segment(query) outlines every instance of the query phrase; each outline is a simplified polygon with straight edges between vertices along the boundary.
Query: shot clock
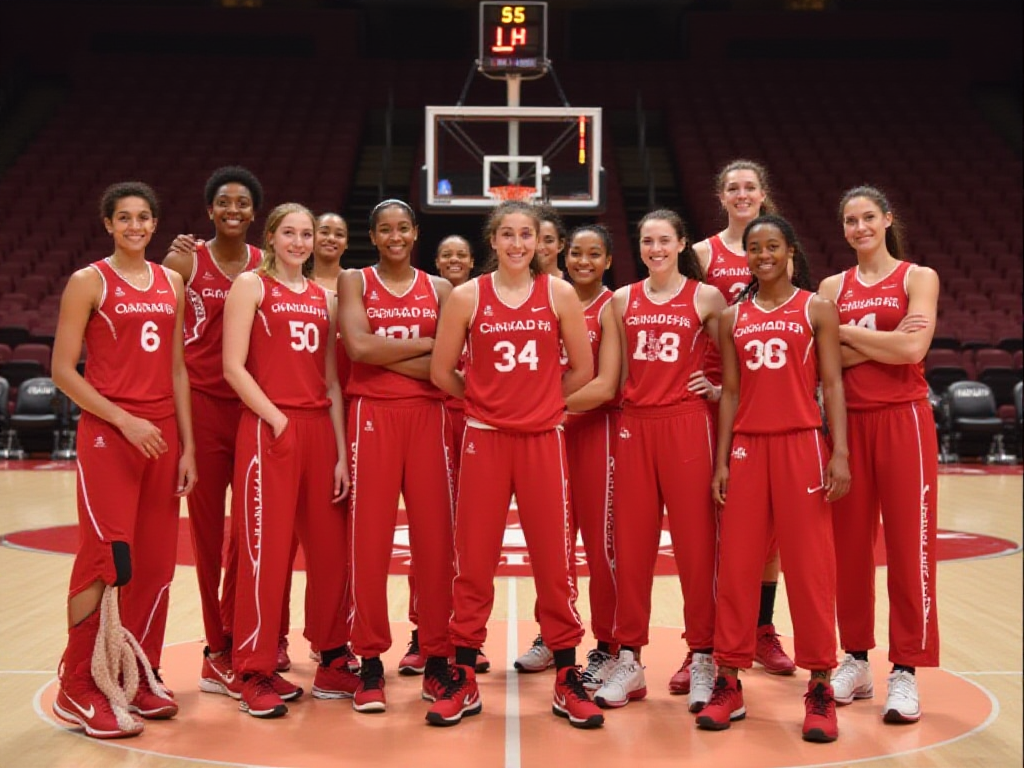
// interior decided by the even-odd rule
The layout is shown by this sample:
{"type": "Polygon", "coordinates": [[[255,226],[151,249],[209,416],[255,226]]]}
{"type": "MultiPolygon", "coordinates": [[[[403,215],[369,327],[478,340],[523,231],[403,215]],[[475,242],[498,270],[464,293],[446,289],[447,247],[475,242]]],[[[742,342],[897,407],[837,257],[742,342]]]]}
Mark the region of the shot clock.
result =
{"type": "Polygon", "coordinates": [[[480,2],[479,69],[481,73],[493,75],[543,72],[548,68],[547,49],[547,2],[523,2],[517,3],[495,2],[480,2]]]}

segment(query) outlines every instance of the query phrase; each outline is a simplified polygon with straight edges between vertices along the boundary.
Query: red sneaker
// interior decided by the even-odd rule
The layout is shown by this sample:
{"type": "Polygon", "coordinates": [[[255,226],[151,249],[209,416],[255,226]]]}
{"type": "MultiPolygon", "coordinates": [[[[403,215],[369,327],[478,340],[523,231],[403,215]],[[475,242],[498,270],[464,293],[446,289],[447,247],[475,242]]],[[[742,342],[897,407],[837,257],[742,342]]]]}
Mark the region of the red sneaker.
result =
{"type": "Polygon", "coordinates": [[[284,701],[291,701],[299,698],[304,693],[303,689],[280,675],[276,671],[269,679],[274,690],[280,697],[284,701]]]}
{"type": "Polygon", "coordinates": [[[203,692],[227,695],[235,699],[241,698],[242,684],[239,676],[235,674],[232,668],[231,652],[227,650],[216,655],[212,655],[208,646],[204,650],[204,657],[199,688],[203,692]]]}
{"type": "Polygon", "coordinates": [[[424,673],[426,662],[426,657],[421,653],[418,641],[418,630],[414,629],[411,634],[411,638],[406,652],[400,661],[398,668],[399,674],[406,676],[420,675],[424,673]]]}
{"type": "Polygon", "coordinates": [[[690,671],[692,664],[693,652],[688,652],[682,665],[678,671],[673,675],[669,682],[669,688],[670,694],[677,695],[685,695],[690,693],[690,671]]]}
{"type": "Polygon", "coordinates": [[[103,739],[125,738],[139,735],[144,729],[143,721],[129,714],[130,722],[123,725],[119,722],[107,698],[98,688],[90,675],[86,678],[82,676],[61,675],[61,681],[57,696],[52,706],[52,710],[57,717],[66,722],[82,727],[87,735],[94,738],[103,739]]]}
{"type": "Polygon", "coordinates": [[[475,667],[475,671],[477,674],[486,673],[489,671],[491,664],[481,647],[477,652],[475,667]]]}
{"type": "Polygon", "coordinates": [[[275,690],[272,678],[260,673],[248,673],[243,681],[240,705],[240,710],[258,718],[276,718],[285,715],[288,710],[281,697],[275,690]]]}
{"type": "Polygon", "coordinates": [[[763,666],[767,673],[777,675],[792,675],[796,669],[795,662],[784,652],[773,624],[758,626],[755,654],[754,660],[763,666]]]}
{"type": "Polygon", "coordinates": [[[312,690],[312,697],[319,699],[341,699],[354,697],[360,683],[360,677],[349,670],[346,657],[338,657],[333,660],[329,666],[319,665],[317,667],[312,690]]]}
{"type": "Polygon", "coordinates": [[[276,671],[280,672],[284,672],[289,670],[291,666],[291,661],[288,652],[288,648],[289,642],[286,636],[280,636],[277,651],[276,671]]]}
{"type": "Polygon", "coordinates": [[[475,669],[469,666],[453,665],[447,670],[444,690],[440,694],[426,715],[427,722],[432,725],[444,727],[453,726],[459,723],[463,717],[479,714],[483,710],[476,679],[475,669]]]}
{"type": "Polygon", "coordinates": [[[558,716],[567,718],[573,727],[584,729],[600,727],[604,722],[604,717],[598,706],[591,701],[581,679],[581,668],[574,666],[558,670],[555,683],[552,710],[558,716]]]}
{"type": "Polygon", "coordinates": [[[168,690],[158,680],[154,679],[155,687],[151,685],[144,669],[139,667],[139,685],[135,696],[129,706],[130,711],[137,714],[146,719],[171,719],[178,713],[178,706],[168,690]]]}
{"type": "Polygon", "coordinates": [[[359,683],[353,697],[353,707],[356,711],[368,713],[384,712],[386,708],[385,683],[383,665],[379,657],[364,658],[359,683]]]}
{"type": "Polygon", "coordinates": [[[819,681],[811,680],[808,686],[808,690],[804,697],[806,711],[802,734],[805,741],[827,743],[837,740],[839,733],[834,695],[832,686],[819,681]]]}
{"type": "Polygon", "coordinates": [[[743,699],[742,686],[738,678],[726,676],[719,676],[716,681],[714,690],[710,701],[705,705],[696,718],[696,724],[698,728],[706,730],[723,730],[728,729],[733,721],[745,718],[746,713],[743,699]]]}
{"type": "Polygon", "coordinates": [[[447,658],[439,657],[430,657],[426,661],[421,694],[421,699],[435,703],[443,695],[449,679],[447,658]]]}

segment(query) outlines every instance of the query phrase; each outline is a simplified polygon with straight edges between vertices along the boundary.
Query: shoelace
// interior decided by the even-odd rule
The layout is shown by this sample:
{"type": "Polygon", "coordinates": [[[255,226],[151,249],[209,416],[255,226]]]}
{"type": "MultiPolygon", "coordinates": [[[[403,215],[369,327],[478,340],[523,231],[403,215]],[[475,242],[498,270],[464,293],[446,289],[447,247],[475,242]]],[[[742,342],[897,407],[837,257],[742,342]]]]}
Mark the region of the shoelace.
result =
{"type": "Polygon", "coordinates": [[[449,673],[443,678],[444,689],[439,699],[453,699],[456,695],[463,687],[467,678],[466,671],[456,665],[455,667],[449,667],[449,673]]]}
{"type": "Polygon", "coordinates": [[[825,686],[819,683],[805,693],[805,699],[808,703],[810,709],[813,714],[823,716],[828,714],[830,698],[827,694],[827,690],[825,686]]]}
{"type": "Polygon", "coordinates": [[[707,663],[696,663],[691,666],[691,686],[705,686],[712,687],[715,681],[714,674],[714,665],[707,663]]]}
{"type": "Polygon", "coordinates": [[[568,669],[565,679],[564,684],[570,693],[578,699],[589,701],[589,695],[584,687],[581,677],[581,668],[578,666],[568,669]]]}
{"type": "Polygon", "coordinates": [[[533,642],[529,652],[531,654],[537,654],[544,655],[546,651],[546,647],[542,636],[538,635],[533,642]]]}
{"type": "Polygon", "coordinates": [[[257,696],[268,695],[268,694],[277,695],[271,678],[264,675],[256,675],[255,684],[257,696]]]}
{"type": "Polygon", "coordinates": [[[582,673],[581,680],[585,682],[596,682],[599,670],[612,658],[610,654],[604,652],[596,649],[593,649],[587,653],[588,665],[586,670],[582,673]]]}
{"type": "Polygon", "coordinates": [[[407,647],[407,655],[418,655],[420,651],[418,641],[418,635],[413,635],[407,647]]]}
{"type": "Polygon", "coordinates": [[[618,663],[607,681],[609,683],[622,683],[634,672],[637,665],[636,660],[626,663],[618,663]]]}
{"type": "Polygon", "coordinates": [[[907,673],[898,673],[890,679],[890,695],[906,699],[913,699],[914,696],[915,682],[912,676],[907,673]]]}
{"type": "Polygon", "coordinates": [[[708,706],[715,705],[721,705],[725,703],[731,693],[724,678],[719,678],[714,687],[708,706]]]}
{"type": "Polygon", "coordinates": [[[778,634],[774,632],[766,633],[766,638],[772,650],[779,653],[783,652],[780,640],[778,634]]]}
{"type": "Polygon", "coordinates": [[[857,674],[856,658],[847,655],[840,666],[833,675],[833,685],[837,682],[845,684],[853,681],[857,674]]]}

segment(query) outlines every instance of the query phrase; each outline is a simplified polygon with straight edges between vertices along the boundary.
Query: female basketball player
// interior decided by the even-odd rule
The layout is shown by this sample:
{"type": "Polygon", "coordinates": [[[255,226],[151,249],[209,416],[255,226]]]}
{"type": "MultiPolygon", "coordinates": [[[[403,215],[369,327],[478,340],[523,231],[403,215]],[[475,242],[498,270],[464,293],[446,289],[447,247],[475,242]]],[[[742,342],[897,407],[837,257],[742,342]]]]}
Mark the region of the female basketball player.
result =
{"type": "Polygon", "coordinates": [[[467,420],[460,467],[455,533],[457,570],[453,587],[453,611],[450,632],[455,648],[455,664],[426,719],[432,724],[446,727],[482,710],[474,669],[477,650],[483,643],[494,596],[494,581],[512,492],[515,496],[535,578],[541,631],[552,649],[557,672],[552,710],[580,729],[601,726],[604,717],[588,699],[574,655],[584,631],[575,607],[576,594],[566,459],[562,426],[566,399],[593,377],[582,306],[569,286],[541,272],[534,256],[540,223],[533,207],[519,200],[498,204],[488,219],[485,235],[496,255],[497,269],[455,289],[443,316],[431,368],[432,379],[448,394],[466,400],[467,420]],[[568,358],[564,370],[560,362],[560,341],[568,358]]]}
{"type": "Polygon", "coordinates": [[[835,666],[834,618],[835,584],[830,502],[846,494],[850,482],[836,310],[833,304],[809,291],[810,277],[808,263],[788,222],[772,214],[755,218],[745,229],[742,243],[753,278],[734,306],[725,312],[720,323],[720,346],[723,364],[723,393],[720,406],[716,469],[712,487],[715,501],[721,505],[715,658],[720,668],[714,695],[695,721],[701,729],[722,730],[746,714],[737,670],[750,667],[755,653],[756,584],[768,538],[774,530],[787,565],[787,590],[795,633],[796,663],[812,672],[805,700],[804,740],[830,742],[839,737],[829,671],[835,666]],[[833,447],[831,458],[823,437],[816,391],[820,379],[833,447]],[[791,280],[789,261],[795,263],[791,280]]]}
{"type": "Polygon", "coordinates": [[[567,241],[567,230],[561,218],[553,207],[546,205],[538,205],[537,210],[541,222],[537,238],[537,258],[543,272],[558,278],[564,278],[565,274],[560,263],[560,258],[565,250],[567,241]]]}
{"type": "Polygon", "coordinates": [[[196,481],[189,387],[183,352],[184,286],[179,275],[145,260],[145,251],[157,226],[158,202],[152,188],[137,181],[108,186],[99,203],[103,224],[113,239],[113,254],[74,273],[63,294],[53,354],[53,382],[83,409],[77,433],[79,546],[72,569],[68,603],[69,640],[59,670],[59,690],[52,710],[63,720],[82,726],[94,738],[129,737],[142,732],[144,718],[171,718],[179,706],[154,673],[159,668],[167,615],[169,586],[174,572],[180,497],[190,493],[196,481]],[[137,659],[126,663],[121,648],[125,629],[137,659]],[[84,378],[76,369],[84,343],[90,357],[84,378]]]}
{"type": "MultiPolygon", "coordinates": [[[[448,280],[455,288],[469,280],[475,263],[470,244],[463,236],[453,234],[442,239],[437,248],[435,263],[439,275],[448,280]]],[[[406,651],[399,664],[399,673],[405,675],[415,675],[424,673],[426,659],[421,651],[418,638],[417,594],[416,582],[413,568],[411,563],[408,580],[410,596],[409,620],[414,628],[406,651]]],[[[460,399],[446,397],[445,406],[452,425],[454,451],[451,455],[453,471],[457,476],[459,458],[465,422],[464,402],[460,399]]],[[[478,653],[475,669],[479,674],[490,670],[490,663],[482,649],[478,653]]]]}
{"type": "Polygon", "coordinates": [[[939,640],[936,597],[937,445],[934,420],[921,367],[934,333],[940,282],[934,270],[903,261],[899,224],[884,193],[867,185],[846,191],[839,206],[845,237],[857,256],[857,266],[823,281],[818,292],[838,303],[851,452],[850,464],[854,479],[850,494],[836,505],[834,517],[838,582],[837,617],[845,657],[833,680],[838,704],[874,696],[867,652],[874,647],[874,545],[881,515],[887,556],[887,574],[890,605],[889,659],[893,664],[882,718],[889,723],[917,722],[921,713],[915,673],[917,667],[939,665],[939,640]]]}
{"type": "MultiPolygon", "coordinates": [[[[745,256],[741,250],[742,235],[748,223],[758,216],[775,212],[769,197],[766,169],[758,163],[743,159],[732,161],[721,169],[716,179],[716,191],[721,206],[727,216],[727,228],[694,246],[705,282],[718,288],[731,305],[749,283],[750,275],[745,256]]],[[[779,572],[778,546],[771,536],[761,582],[755,661],[771,674],[789,675],[795,671],[795,665],[782,648],[773,623],[774,606],[779,572]]],[[[708,350],[704,373],[716,390],[721,387],[721,356],[713,344],[708,350]]],[[[690,651],[680,669],[670,681],[670,693],[687,693],[689,688],[689,666],[693,658],[690,651]]],[[[719,390],[709,396],[713,418],[717,418],[719,390]]]]}
{"type": "Polygon", "coordinates": [[[204,195],[207,213],[214,226],[215,237],[205,242],[189,234],[177,235],[162,263],[184,278],[188,300],[185,305],[185,360],[191,386],[197,464],[203,466],[203,479],[188,498],[190,528],[206,642],[199,689],[216,693],[238,693],[230,654],[237,561],[237,539],[232,529],[225,558],[224,540],[227,490],[233,475],[235,443],[241,411],[237,396],[223,377],[222,331],[224,302],[235,277],[258,266],[262,257],[259,248],[246,244],[247,233],[262,202],[263,190],[257,178],[248,170],[234,165],[215,169],[205,184],[204,195]],[[222,564],[224,568],[223,587],[221,583],[222,564]]]}
{"type": "Polygon", "coordinates": [[[353,445],[352,474],[354,488],[351,500],[353,612],[352,649],[362,657],[361,681],[352,704],[358,712],[380,712],[387,709],[381,655],[392,646],[387,600],[387,581],[400,493],[404,500],[409,522],[410,548],[416,571],[418,640],[426,657],[423,697],[435,697],[445,675],[449,653],[447,626],[451,608],[453,495],[450,463],[451,427],[443,402],[444,394],[428,379],[438,315],[451,291],[451,283],[412,267],[411,258],[418,232],[412,208],[402,201],[391,199],[379,203],[370,214],[370,238],[380,254],[376,266],[341,273],[338,284],[343,339],[352,363],[347,393],[350,399],[349,442],[353,445]]]}
{"type": "Polygon", "coordinates": [[[715,611],[713,590],[717,523],[710,493],[699,491],[712,477],[713,443],[709,410],[705,395],[710,386],[700,374],[709,333],[713,339],[725,301],[718,289],[700,282],[699,269],[680,217],[672,211],[659,210],[646,214],[639,226],[641,256],[650,273],[647,279],[616,290],[612,308],[622,337],[623,403],[616,457],[614,548],[616,575],[615,639],[621,646],[618,663],[594,697],[601,706],[618,707],[646,696],[646,684],[639,654],[648,641],[654,570],[664,511],[667,506],[674,553],[683,592],[687,643],[694,652],[688,705],[695,712],[709,700],[714,681],[712,653],[715,611]]]}
{"type": "Polygon", "coordinates": [[[340,503],[348,491],[343,411],[335,361],[334,313],[323,288],[303,276],[302,267],[312,250],[315,227],[313,215],[301,205],[290,203],[277,206],[267,217],[264,234],[264,258],[258,270],[237,276],[224,306],[224,376],[244,404],[236,444],[232,512],[240,539],[232,656],[235,673],[241,677],[241,710],[260,718],[280,717],[288,711],[283,701],[299,697],[303,691],[276,675],[280,617],[291,566],[293,540],[297,535],[305,551],[311,612],[306,617],[306,634],[322,654],[313,685],[314,697],[335,698],[353,695],[355,677],[345,668],[348,627],[341,610],[347,582],[346,517],[340,503]]]}

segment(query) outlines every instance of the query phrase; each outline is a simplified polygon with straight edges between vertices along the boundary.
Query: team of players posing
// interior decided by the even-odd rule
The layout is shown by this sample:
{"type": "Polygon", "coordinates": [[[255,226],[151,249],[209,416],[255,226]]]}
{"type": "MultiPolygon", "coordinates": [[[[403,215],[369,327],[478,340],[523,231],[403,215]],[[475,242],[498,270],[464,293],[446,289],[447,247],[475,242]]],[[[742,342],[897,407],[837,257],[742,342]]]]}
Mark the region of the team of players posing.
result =
{"type": "Polygon", "coordinates": [[[648,640],[653,576],[663,513],[667,511],[682,589],[689,656],[669,687],[686,695],[699,728],[721,731],[746,714],[738,671],[756,658],[777,673],[794,671],[771,628],[774,564],[781,552],[794,628],[796,665],[810,670],[803,738],[831,742],[839,735],[834,705],[874,695],[866,651],[874,647],[873,541],[882,512],[889,567],[891,672],[883,715],[888,723],[919,719],[915,668],[939,663],[934,572],[936,463],[935,431],[920,367],[934,328],[939,280],[933,271],[904,262],[889,201],[870,186],[851,189],[839,204],[844,231],[859,264],[810,291],[807,260],[788,222],[769,213],[764,169],[739,160],[722,169],[716,188],[730,224],[693,248],[677,214],[654,210],[639,223],[640,251],[650,277],[612,293],[601,284],[612,257],[608,233],[594,224],[575,230],[565,260],[571,283],[552,277],[563,242],[555,215],[519,201],[497,205],[484,227],[493,262],[474,280],[467,242],[449,237],[438,249],[439,278],[411,267],[415,214],[403,201],[385,200],[370,213],[370,237],[381,255],[375,267],[343,272],[338,263],[349,233],[342,218],[284,203],[267,215],[262,253],[244,243],[263,189],[245,168],[219,168],[206,185],[206,203],[217,234],[206,244],[181,235],[160,269],[144,259],[159,213],[153,190],[134,181],[109,187],[100,204],[115,253],[73,275],[63,298],[53,361],[54,381],[84,409],[78,437],[80,546],[70,582],[68,646],[62,659],[55,714],[101,739],[136,735],[144,718],[172,718],[178,706],[158,676],[180,496],[188,496],[206,636],[201,689],[234,697],[254,717],[278,717],[303,691],[280,675],[292,560],[301,541],[308,575],[305,634],[319,658],[312,696],[351,699],[357,712],[386,710],[383,654],[391,645],[386,589],[399,494],[405,499],[415,576],[411,608],[429,723],[446,727],[482,710],[477,680],[510,498],[514,492],[537,586],[538,641],[516,664],[524,672],[557,667],[552,710],[578,728],[601,726],[604,709],[646,696],[641,653],[648,640]],[[575,663],[584,628],[578,614],[574,551],[579,532],[588,561],[594,648],[584,669],[575,663]],[[219,595],[226,487],[231,484],[233,523],[223,593],[219,595]],[[835,617],[846,656],[836,671],[835,617]],[[819,385],[831,435],[822,436],[819,385]],[[84,377],[75,369],[85,344],[89,355],[84,377]]]}

